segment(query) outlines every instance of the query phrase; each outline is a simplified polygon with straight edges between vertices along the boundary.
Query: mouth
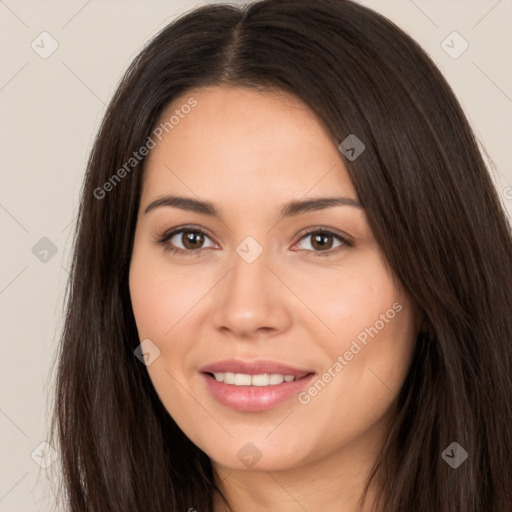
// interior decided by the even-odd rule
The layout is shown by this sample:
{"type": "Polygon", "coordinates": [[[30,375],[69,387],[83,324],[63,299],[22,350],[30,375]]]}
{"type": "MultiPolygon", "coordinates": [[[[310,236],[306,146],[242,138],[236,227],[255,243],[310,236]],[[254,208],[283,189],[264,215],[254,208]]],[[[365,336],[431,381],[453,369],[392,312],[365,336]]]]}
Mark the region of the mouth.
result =
{"type": "Polygon", "coordinates": [[[305,388],[316,374],[314,371],[301,369],[269,361],[259,361],[247,362],[231,360],[215,363],[203,368],[200,371],[209,393],[221,404],[231,409],[242,411],[254,412],[268,410],[286,402],[305,388]]]}
{"type": "Polygon", "coordinates": [[[284,382],[293,382],[301,379],[311,374],[307,372],[299,375],[273,373],[271,374],[266,373],[253,375],[249,374],[228,372],[216,372],[214,373],[206,372],[206,374],[213,378],[218,382],[223,382],[224,384],[238,386],[252,386],[259,387],[280,385],[284,382]]]}
{"type": "Polygon", "coordinates": [[[228,360],[219,361],[206,365],[198,370],[203,373],[208,373],[214,376],[218,381],[225,381],[219,379],[228,377],[228,384],[231,378],[231,374],[244,376],[248,376],[281,375],[289,380],[293,379],[303,377],[314,370],[294,367],[287,364],[269,360],[251,360],[247,361],[238,359],[230,359],[228,360]]]}

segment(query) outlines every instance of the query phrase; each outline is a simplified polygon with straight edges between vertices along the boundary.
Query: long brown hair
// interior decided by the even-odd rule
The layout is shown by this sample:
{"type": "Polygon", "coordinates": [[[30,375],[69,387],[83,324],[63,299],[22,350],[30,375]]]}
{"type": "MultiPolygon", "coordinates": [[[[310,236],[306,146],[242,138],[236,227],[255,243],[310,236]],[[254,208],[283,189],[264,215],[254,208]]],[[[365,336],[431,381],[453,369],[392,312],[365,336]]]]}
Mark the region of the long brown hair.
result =
{"type": "Polygon", "coordinates": [[[418,334],[411,366],[398,398],[399,413],[373,473],[383,483],[379,500],[387,512],[509,512],[512,508],[512,241],[505,213],[464,114],[451,89],[425,52],[393,23],[369,9],[347,0],[264,0],[238,7],[218,4],[195,9],[175,20],[150,41],[129,67],[111,101],[91,153],[81,197],[60,350],[51,433],[61,455],[64,499],[70,512],[100,512],[213,510],[214,479],[210,459],[185,436],[164,408],[151,383],[146,368],[133,354],[139,342],[129,296],[128,275],[145,158],[135,162],[120,179],[111,179],[146,142],[164,108],[180,94],[211,85],[234,84],[266,90],[279,89],[299,97],[319,116],[338,145],[351,133],[365,143],[365,151],[356,160],[346,159],[347,169],[387,263],[425,319],[424,329],[418,334]],[[442,453],[454,441],[469,455],[457,469],[450,467],[442,453]]]}

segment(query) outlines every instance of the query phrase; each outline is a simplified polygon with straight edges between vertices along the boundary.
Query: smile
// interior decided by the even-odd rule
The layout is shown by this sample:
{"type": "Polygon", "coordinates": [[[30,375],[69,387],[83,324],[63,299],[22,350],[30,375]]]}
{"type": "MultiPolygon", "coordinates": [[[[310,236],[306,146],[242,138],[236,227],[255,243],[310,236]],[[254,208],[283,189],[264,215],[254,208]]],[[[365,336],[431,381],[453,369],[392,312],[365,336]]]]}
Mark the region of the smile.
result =
{"type": "Polygon", "coordinates": [[[288,375],[274,373],[272,374],[263,374],[253,375],[240,373],[226,372],[217,372],[212,374],[216,381],[226,383],[224,384],[239,386],[261,386],[278,385],[284,382],[292,382],[307,375],[307,373],[300,376],[288,375]]]}
{"type": "Polygon", "coordinates": [[[257,412],[269,410],[287,402],[296,405],[296,400],[290,401],[291,398],[296,396],[307,387],[316,374],[310,373],[295,376],[287,374],[258,374],[254,375],[226,372],[216,372],[217,376],[213,373],[202,373],[201,375],[206,386],[206,392],[222,405],[236,411],[257,412]]]}

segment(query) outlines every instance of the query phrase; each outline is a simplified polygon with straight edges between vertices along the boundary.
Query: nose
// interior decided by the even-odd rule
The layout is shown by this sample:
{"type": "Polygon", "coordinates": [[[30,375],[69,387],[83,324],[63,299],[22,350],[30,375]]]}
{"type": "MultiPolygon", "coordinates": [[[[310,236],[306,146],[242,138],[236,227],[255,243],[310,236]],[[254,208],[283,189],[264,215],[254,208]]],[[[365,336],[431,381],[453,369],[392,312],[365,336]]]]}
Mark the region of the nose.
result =
{"type": "Polygon", "coordinates": [[[233,256],[233,262],[231,270],[218,286],[213,315],[213,320],[215,328],[225,334],[237,339],[256,339],[265,336],[270,337],[287,330],[291,324],[291,318],[290,305],[293,295],[279,278],[269,259],[267,252],[263,251],[254,261],[250,262],[235,252],[233,256]]]}

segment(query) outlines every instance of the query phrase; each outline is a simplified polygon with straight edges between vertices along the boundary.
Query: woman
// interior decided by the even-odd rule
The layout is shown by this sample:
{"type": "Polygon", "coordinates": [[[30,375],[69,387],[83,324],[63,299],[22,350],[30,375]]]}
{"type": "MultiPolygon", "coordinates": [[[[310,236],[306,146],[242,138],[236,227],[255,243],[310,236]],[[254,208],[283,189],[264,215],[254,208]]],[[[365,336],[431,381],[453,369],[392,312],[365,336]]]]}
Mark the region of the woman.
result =
{"type": "Polygon", "coordinates": [[[512,242],[505,215],[465,117],[449,86],[422,49],[391,22],[368,9],[346,0],[265,0],[241,7],[222,5],[201,7],[176,20],[155,37],[132,63],[110,104],[90,158],[81,201],[58,374],[53,432],[60,448],[69,511],[290,510],[507,512],[512,505],[511,360],[512,242]]]}

